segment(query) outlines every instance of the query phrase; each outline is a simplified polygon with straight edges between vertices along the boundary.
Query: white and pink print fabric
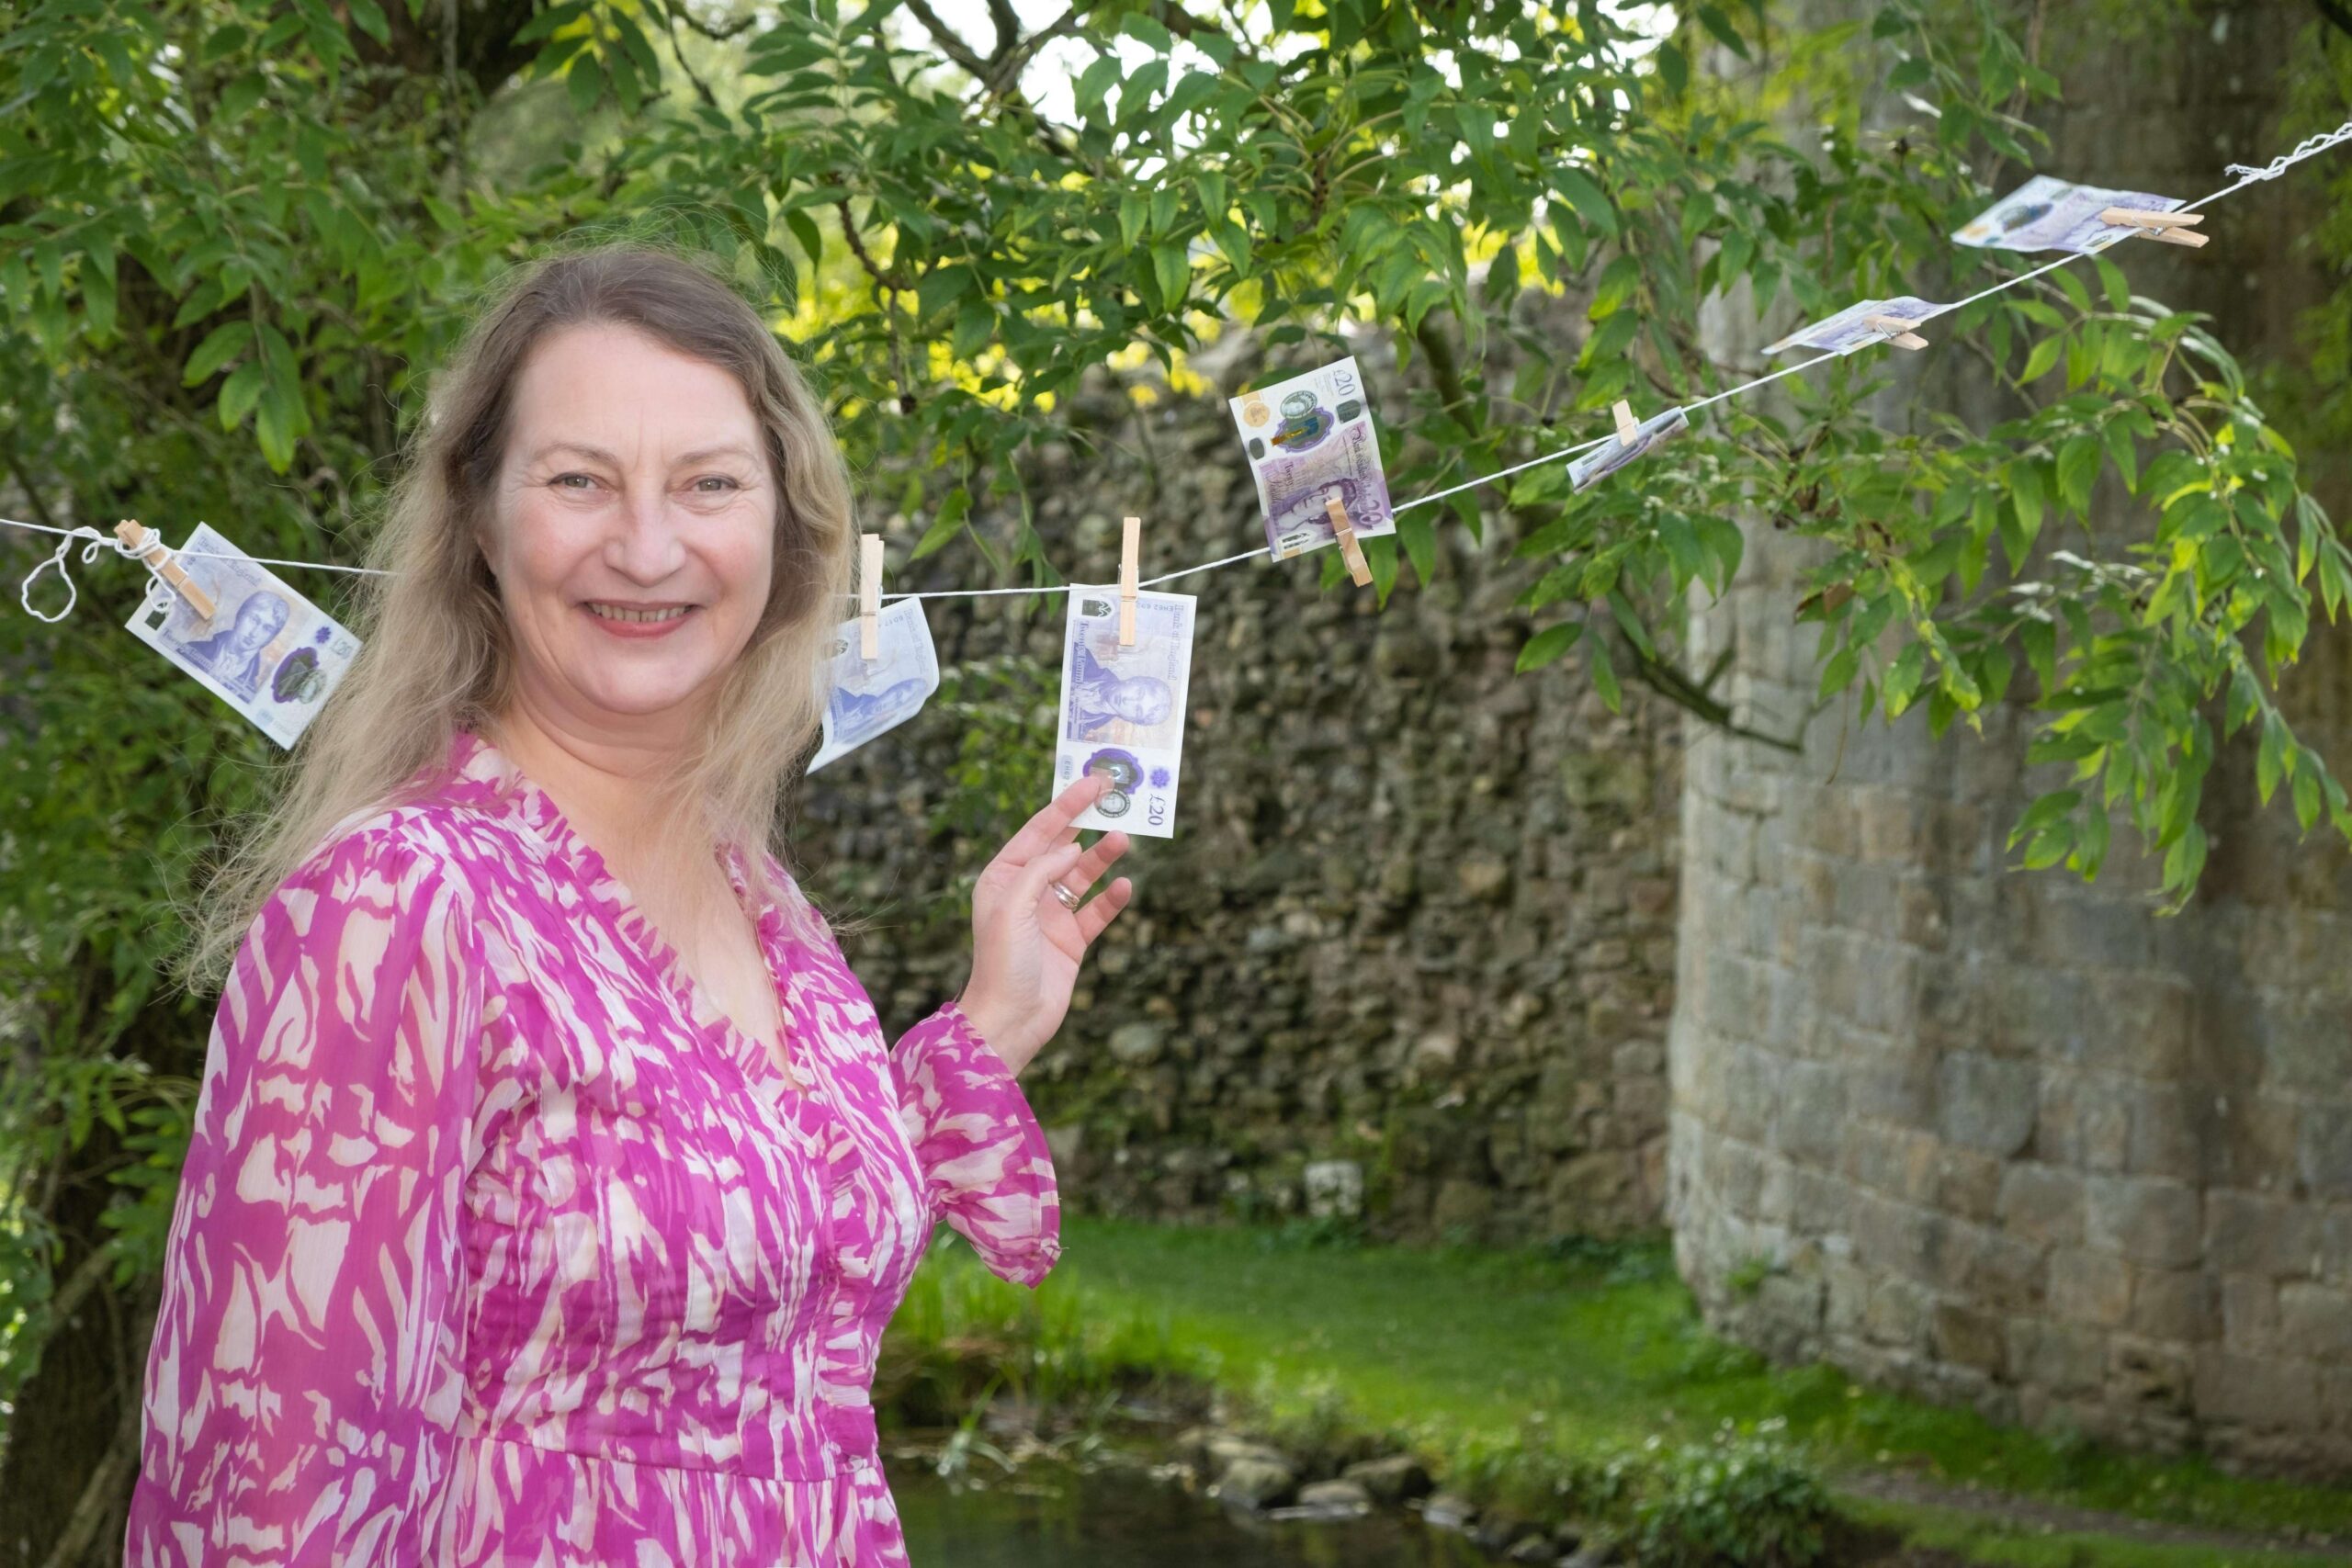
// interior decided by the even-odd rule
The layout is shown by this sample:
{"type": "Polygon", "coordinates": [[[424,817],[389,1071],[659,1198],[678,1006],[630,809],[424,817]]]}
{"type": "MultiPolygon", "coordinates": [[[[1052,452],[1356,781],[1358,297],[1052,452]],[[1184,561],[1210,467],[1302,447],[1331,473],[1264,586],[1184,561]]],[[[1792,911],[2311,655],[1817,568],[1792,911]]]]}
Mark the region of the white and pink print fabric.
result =
{"type": "Polygon", "coordinates": [[[738,846],[718,856],[772,965],[787,1028],[785,1067],[707,1002],[628,893],[538,787],[481,735],[459,730],[445,779],[428,798],[354,822],[277,889],[249,931],[224,990],[209,1043],[146,1377],[142,1452],[124,1561],[132,1568],[528,1563],[625,1568],[884,1568],[908,1562],[869,1404],[877,1345],[938,1221],[945,1220],[1001,1278],[1035,1286],[1059,1256],[1058,1190],[1044,1134],[1005,1063],[951,1001],[890,1046],[828,925],[772,858],[784,902],[753,897],[738,846]]]}

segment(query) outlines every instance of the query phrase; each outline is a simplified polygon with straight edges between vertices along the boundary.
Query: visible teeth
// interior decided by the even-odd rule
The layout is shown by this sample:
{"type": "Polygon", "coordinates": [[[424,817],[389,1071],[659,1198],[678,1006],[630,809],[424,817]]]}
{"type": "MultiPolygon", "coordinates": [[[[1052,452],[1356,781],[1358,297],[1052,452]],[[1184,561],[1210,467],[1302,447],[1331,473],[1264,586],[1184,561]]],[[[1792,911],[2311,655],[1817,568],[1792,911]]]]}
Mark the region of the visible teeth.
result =
{"type": "Polygon", "coordinates": [[[684,615],[690,606],[684,606],[654,611],[639,610],[592,603],[588,607],[595,614],[604,618],[632,622],[655,622],[672,620],[684,615]]]}

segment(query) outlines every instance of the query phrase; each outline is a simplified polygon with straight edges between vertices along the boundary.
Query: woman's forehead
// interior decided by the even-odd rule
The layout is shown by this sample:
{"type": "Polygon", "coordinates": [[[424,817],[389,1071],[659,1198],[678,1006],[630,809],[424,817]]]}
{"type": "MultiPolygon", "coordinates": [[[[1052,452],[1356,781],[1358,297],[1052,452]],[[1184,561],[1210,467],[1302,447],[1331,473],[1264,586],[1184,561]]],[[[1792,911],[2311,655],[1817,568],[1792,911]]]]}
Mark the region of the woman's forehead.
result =
{"type": "Polygon", "coordinates": [[[717,449],[732,446],[740,456],[757,453],[758,424],[742,388],[729,369],[683,354],[628,328],[590,327],[565,329],[534,349],[518,378],[513,404],[514,436],[527,461],[557,444],[571,444],[582,455],[620,462],[649,457],[674,459],[721,455],[717,449]]]}

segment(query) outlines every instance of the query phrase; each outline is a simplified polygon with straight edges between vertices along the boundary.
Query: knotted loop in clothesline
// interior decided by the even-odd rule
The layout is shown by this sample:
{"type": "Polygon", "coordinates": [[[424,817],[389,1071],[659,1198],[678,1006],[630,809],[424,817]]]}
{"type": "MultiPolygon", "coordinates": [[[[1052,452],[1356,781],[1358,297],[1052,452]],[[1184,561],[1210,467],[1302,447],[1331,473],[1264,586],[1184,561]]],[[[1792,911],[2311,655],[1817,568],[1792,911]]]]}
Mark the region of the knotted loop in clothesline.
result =
{"type": "Polygon", "coordinates": [[[78,588],[66,568],[64,558],[77,537],[87,537],[80,560],[86,566],[94,562],[102,547],[111,547],[118,555],[144,563],[144,557],[118,536],[105,533],[87,525],[77,525],[70,529],[52,530],[63,536],[51,557],[36,565],[20,584],[20,603],[28,614],[53,625],[71,614],[78,599],[78,588]],[[67,604],[54,615],[43,614],[33,605],[30,597],[31,587],[41,572],[54,567],[68,589],[67,604]]]}

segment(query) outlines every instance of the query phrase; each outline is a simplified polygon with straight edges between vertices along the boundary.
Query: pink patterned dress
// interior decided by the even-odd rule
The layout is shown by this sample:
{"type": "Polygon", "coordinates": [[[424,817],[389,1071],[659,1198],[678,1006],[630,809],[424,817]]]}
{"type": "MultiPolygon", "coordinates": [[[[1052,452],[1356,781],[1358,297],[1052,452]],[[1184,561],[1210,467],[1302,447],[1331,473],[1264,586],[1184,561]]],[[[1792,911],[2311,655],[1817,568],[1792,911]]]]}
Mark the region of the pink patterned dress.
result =
{"type": "Polygon", "coordinates": [[[789,1070],[709,1005],[627,891],[538,787],[483,738],[459,731],[448,778],[429,799],[354,821],[281,886],[247,932],[211,1034],[145,1381],[143,1447],[124,1561],[145,1565],[600,1564],[618,1568],[905,1564],[869,1397],[878,1340],[939,1220],[967,1238],[994,1274],[1034,1287],[1059,1256],[1058,1192],[1044,1134],[1003,1061],[951,1001],[889,1045],[827,924],[771,857],[786,902],[752,898],[740,847],[719,855],[780,986],[789,1070]]]}

